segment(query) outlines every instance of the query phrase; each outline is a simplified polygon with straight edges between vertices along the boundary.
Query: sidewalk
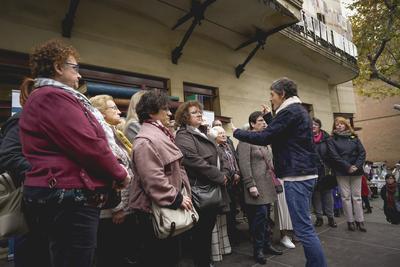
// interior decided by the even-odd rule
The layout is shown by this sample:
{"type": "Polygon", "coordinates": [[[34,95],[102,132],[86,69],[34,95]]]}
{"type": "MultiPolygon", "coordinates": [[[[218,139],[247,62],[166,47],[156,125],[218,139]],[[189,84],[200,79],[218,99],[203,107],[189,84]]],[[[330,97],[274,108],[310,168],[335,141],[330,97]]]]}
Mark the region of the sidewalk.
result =
{"type": "MultiPolygon", "coordinates": [[[[387,267],[397,267],[400,263],[400,226],[387,223],[382,209],[383,203],[381,199],[375,199],[371,201],[373,209],[373,214],[365,214],[367,233],[355,232],[351,232],[347,231],[347,223],[343,215],[337,219],[338,228],[331,228],[325,225],[317,229],[321,241],[326,255],[329,267],[387,267]]],[[[227,267],[264,266],[255,263],[252,258],[252,249],[251,245],[248,241],[244,240],[237,246],[233,247],[233,253],[224,257],[222,262],[216,263],[216,267],[227,267]]],[[[305,260],[303,250],[301,245],[298,242],[295,249],[285,249],[279,245],[276,245],[277,248],[284,249],[284,254],[281,256],[269,256],[265,266],[270,267],[305,267],[305,260]]],[[[247,228],[241,225],[241,228],[247,228]]]]}

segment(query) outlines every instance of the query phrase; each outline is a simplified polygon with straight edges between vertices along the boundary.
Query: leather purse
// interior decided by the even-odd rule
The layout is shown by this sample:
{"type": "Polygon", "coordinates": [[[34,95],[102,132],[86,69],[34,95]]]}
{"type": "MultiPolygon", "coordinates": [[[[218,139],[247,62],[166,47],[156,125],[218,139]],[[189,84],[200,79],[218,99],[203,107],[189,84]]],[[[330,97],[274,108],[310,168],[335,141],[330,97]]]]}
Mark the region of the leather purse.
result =
{"type": "Polygon", "coordinates": [[[22,205],[23,197],[22,186],[17,188],[15,186],[11,178],[8,173],[2,173],[0,176],[0,239],[5,239],[17,235],[24,234],[28,232],[28,227],[26,222],[25,217],[22,211],[22,205]]]}
{"type": "MultiPolygon", "coordinates": [[[[190,229],[198,222],[199,218],[198,214],[194,208],[190,211],[179,208],[175,210],[176,209],[169,209],[171,208],[161,207],[152,201],[152,221],[155,235],[159,239],[164,239],[172,237],[180,234],[190,229]]],[[[185,190],[184,186],[181,192],[183,196],[187,196],[186,188],[185,190]]]]}
{"type": "Polygon", "coordinates": [[[192,199],[193,203],[197,209],[201,210],[211,208],[219,208],[223,202],[222,193],[220,185],[216,184],[196,185],[196,182],[192,187],[191,192],[192,190],[192,199]]]}
{"type": "Polygon", "coordinates": [[[272,181],[274,185],[276,193],[279,194],[283,192],[283,186],[279,179],[276,177],[275,172],[273,167],[269,162],[260,147],[260,152],[262,155],[268,167],[267,171],[269,172],[272,179],[272,181]]]}

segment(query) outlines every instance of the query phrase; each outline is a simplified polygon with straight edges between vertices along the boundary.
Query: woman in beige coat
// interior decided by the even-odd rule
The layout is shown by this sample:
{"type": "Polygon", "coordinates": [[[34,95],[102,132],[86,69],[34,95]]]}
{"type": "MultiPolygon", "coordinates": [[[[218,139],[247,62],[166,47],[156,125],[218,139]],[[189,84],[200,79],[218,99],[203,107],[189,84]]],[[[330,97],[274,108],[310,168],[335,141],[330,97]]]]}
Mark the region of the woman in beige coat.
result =
{"type": "MultiPolygon", "coordinates": [[[[242,177],[244,188],[244,195],[249,223],[250,229],[253,236],[253,250],[255,261],[261,264],[266,264],[266,259],[264,252],[275,255],[281,255],[282,253],[271,246],[270,236],[266,234],[268,224],[267,220],[270,212],[270,206],[276,199],[276,193],[271,174],[272,158],[271,150],[266,146],[262,146],[252,145],[248,143],[239,142],[237,149],[239,161],[239,165],[242,177]]],[[[263,118],[261,112],[256,111],[249,115],[249,120],[250,130],[255,131],[260,131],[266,128],[266,123],[263,118]]]]}

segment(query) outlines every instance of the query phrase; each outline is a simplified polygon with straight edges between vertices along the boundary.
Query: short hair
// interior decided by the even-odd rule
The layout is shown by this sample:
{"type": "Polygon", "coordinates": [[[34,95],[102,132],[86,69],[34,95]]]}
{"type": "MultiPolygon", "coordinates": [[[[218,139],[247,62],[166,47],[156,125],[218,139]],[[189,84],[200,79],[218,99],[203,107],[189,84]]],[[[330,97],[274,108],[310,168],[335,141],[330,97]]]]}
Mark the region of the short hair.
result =
{"type": "Polygon", "coordinates": [[[136,112],[138,116],[139,122],[141,125],[146,119],[151,119],[150,115],[158,113],[161,109],[167,109],[168,107],[169,99],[165,92],[162,91],[158,89],[153,89],[149,91],[145,92],[139,101],[136,106],[136,112]]]}
{"type": "Polygon", "coordinates": [[[283,77],[273,82],[271,86],[271,90],[272,90],[279,95],[283,95],[284,93],[284,98],[286,99],[291,97],[294,96],[298,96],[297,86],[295,82],[291,80],[286,77],[283,77]]]}
{"type": "Polygon", "coordinates": [[[53,39],[46,42],[36,47],[30,55],[29,63],[32,77],[35,78],[39,77],[46,78],[53,78],[56,74],[55,70],[54,65],[62,65],[67,61],[69,56],[73,56],[77,60],[79,59],[79,55],[75,48],[71,46],[66,44],[62,41],[57,39],[53,39]]]}
{"type": "Polygon", "coordinates": [[[386,174],[385,179],[386,180],[390,178],[391,177],[395,180],[396,180],[394,175],[389,173],[390,174],[386,174]]]}
{"type": "Polygon", "coordinates": [[[313,122],[317,123],[319,126],[320,129],[322,127],[322,123],[320,119],[314,117],[312,120],[313,120],[313,122]]]}
{"type": "Polygon", "coordinates": [[[333,124],[332,131],[333,133],[336,128],[336,124],[340,123],[345,125],[346,126],[346,130],[348,130],[354,135],[356,135],[353,128],[352,127],[348,120],[349,119],[347,119],[343,117],[336,117],[333,124]]]}
{"type": "MultiPolygon", "coordinates": [[[[222,124],[221,120],[217,120],[219,119],[215,120],[212,122],[212,127],[215,127],[217,122],[220,122],[221,124],[222,126],[222,124]]],[[[221,125],[216,125],[219,126],[221,125]]]]}
{"type": "Polygon", "coordinates": [[[102,113],[104,113],[107,108],[107,101],[112,100],[110,101],[114,101],[113,97],[109,95],[96,95],[98,96],[91,97],[89,100],[93,106],[94,107],[100,111],[102,113]]]}
{"type": "Polygon", "coordinates": [[[225,132],[225,129],[221,126],[215,126],[211,128],[215,130],[218,132],[223,132],[221,131],[225,132]]]}
{"type": "Polygon", "coordinates": [[[187,125],[190,119],[190,117],[189,108],[194,106],[198,108],[202,111],[203,109],[202,104],[197,101],[189,101],[185,102],[179,106],[175,114],[175,122],[178,127],[187,125]]]}
{"type": "Polygon", "coordinates": [[[262,118],[263,113],[260,111],[256,111],[250,114],[248,119],[250,130],[254,129],[253,128],[251,124],[251,123],[255,124],[257,121],[257,119],[261,116],[262,118]]]}

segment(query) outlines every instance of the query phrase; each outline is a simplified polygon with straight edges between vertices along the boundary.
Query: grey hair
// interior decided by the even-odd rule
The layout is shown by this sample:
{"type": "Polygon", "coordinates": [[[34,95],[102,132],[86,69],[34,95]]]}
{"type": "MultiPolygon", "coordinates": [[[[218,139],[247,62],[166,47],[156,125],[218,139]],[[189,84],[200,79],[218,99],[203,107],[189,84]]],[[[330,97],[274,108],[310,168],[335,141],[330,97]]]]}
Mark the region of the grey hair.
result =
{"type": "Polygon", "coordinates": [[[273,82],[271,86],[271,90],[272,90],[279,95],[285,95],[285,99],[289,98],[293,96],[298,96],[297,85],[295,82],[286,77],[283,77],[273,82]]]}

